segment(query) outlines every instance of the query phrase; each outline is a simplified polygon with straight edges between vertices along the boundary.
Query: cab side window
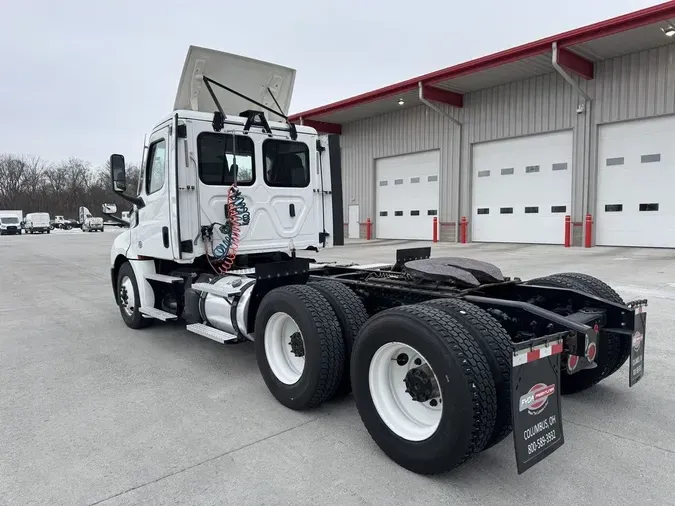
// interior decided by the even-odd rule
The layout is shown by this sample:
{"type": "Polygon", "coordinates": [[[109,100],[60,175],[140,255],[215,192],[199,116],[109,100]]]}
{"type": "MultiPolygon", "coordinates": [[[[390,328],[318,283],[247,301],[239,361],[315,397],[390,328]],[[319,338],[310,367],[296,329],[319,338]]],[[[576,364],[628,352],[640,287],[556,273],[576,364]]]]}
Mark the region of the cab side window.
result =
{"type": "Polygon", "coordinates": [[[164,184],[166,168],[166,141],[162,139],[150,145],[148,151],[148,155],[146,169],[146,193],[149,195],[156,192],[162,188],[164,184]]]}

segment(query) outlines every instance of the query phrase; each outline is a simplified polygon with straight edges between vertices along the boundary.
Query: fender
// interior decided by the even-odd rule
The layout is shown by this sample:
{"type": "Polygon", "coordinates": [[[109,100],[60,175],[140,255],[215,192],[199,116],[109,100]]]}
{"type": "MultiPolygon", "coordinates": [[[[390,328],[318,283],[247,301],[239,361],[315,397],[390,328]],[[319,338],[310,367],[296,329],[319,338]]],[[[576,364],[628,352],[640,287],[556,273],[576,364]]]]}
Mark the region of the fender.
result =
{"type": "Polygon", "coordinates": [[[139,296],[141,307],[154,307],[155,303],[154,291],[146,278],[148,274],[156,273],[154,260],[139,259],[137,255],[132,250],[130,243],[130,230],[125,230],[114,239],[110,254],[111,277],[116,303],[117,301],[117,273],[121,257],[129,262],[133,269],[139,292],[139,296]]]}

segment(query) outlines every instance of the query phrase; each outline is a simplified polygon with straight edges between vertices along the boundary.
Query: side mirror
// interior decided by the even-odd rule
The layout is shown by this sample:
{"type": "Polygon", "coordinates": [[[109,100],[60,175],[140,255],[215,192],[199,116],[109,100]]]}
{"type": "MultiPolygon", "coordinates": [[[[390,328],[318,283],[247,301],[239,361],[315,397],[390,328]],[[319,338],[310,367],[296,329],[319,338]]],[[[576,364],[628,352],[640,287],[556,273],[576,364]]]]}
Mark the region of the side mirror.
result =
{"type": "Polygon", "coordinates": [[[123,155],[117,154],[113,154],[110,158],[110,166],[113,191],[117,193],[122,193],[126,191],[126,179],[125,160],[123,155]]]}
{"type": "Polygon", "coordinates": [[[114,214],[117,212],[117,208],[116,204],[112,203],[113,204],[108,204],[104,203],[103,205],[102,203],[102,213],[105,214],[114,214]]]}

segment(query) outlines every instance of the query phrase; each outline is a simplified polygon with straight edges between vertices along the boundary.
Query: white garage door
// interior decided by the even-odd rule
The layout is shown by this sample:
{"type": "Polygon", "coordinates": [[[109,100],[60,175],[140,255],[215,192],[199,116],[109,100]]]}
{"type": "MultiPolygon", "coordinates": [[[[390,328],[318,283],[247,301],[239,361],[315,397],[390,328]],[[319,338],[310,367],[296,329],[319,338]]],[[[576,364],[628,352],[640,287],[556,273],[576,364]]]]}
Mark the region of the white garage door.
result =
{"type": "Polygon", "coordinates": [[[571,130],[546,134],[475,144],[472,150],[472,215],[471,220],[472,240],[479,242],[538,243],[547,244],[562,244],[564,240],[564,216],[570,213],[571,199],[571,182],[573,139],[571,130]]]}
{"type": "Polygon", "coordinates": [[[675,247],[675,117],[666,117],[600,126],[599,131],[598,158],[598,203],[595,217],[596,221],[596,245],[662,247],[675,247]]]}
{"type": "Polygon", "coordinates": [[[407,239],[432,240],[433,216],[438,215],[439,193],[439,170],[440,152],[436,150],[380,159],[376,160],[376,203],[377,211],[375,233],[377,238],[388,239],[407,239]]]}

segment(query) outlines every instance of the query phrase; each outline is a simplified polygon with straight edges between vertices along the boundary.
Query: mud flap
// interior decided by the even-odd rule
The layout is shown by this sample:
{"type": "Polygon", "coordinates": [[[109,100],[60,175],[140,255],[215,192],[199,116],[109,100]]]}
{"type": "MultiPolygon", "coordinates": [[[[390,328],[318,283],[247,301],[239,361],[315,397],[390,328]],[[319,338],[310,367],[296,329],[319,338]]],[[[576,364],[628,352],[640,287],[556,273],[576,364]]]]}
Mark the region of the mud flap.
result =
{"type": "Polygon", "coordinates": [[[629,382],[629,387],[633,386],[643,377],[644,373],[645,337],[647,313],[643,305],[638,305],[634,309],[634,325],[631,343],[630,357],[629,382]]]}
{"type": "Polygon", "coordinates": [[[563,335],[554,335],[514,345],[512,378],[513,428],[514,442],[518,474],[522,474],[564,444],[561,410],[560,392],[561,356],[563,348],[563,335]]]}

